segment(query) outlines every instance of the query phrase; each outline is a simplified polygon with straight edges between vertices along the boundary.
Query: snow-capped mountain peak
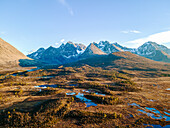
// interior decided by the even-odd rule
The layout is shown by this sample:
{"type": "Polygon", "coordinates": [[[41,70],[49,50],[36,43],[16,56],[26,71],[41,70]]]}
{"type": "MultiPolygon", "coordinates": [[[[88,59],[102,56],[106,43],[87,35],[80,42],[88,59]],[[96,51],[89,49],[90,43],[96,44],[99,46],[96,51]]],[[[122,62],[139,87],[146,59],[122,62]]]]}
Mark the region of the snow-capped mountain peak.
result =
{"type": "Polygon", "coordinates": [[[51,63],[59,64],[63,64],[76,61],[79,60],[93,56],[104,55],[109,54],[115,52],[129,51],[129,52],[137,54],[154,60],[161,61],[170,62],[170,56],[169,58],[170,53],[170,49],[162,45],[160,45],[154,42],[150,42],[150,41],[145,43],[141,46],[136,49],[132,48],[129,48],[122,46],[116,42],[115,43],[111,43],[108,41],[101,41],[98,43],[92,42],[86,49],[86,46],[82,44],[76,43],[70,41],[68,42],[64,44],[64,43],[59,47],[58,48],[52,47],[52,46],[46,49],[42,48],[38,49],[37,51],[33,53],[28,55],[28,57],[51,63]]]}
{"type": "Polygon", "coordinates": [[[29,57],[33,59],[40,59],[41,57],[41,56],[45,50],[44,48],[39,48],[38,50],[32,53],[27,55],[29,57]]]}
{"type": "Polygon", "coordinates": [[[137,53],[140,55],[150,55],[155,53],[157,49],[158,50],[163,51],[168,54],[170,55],[170,49],[169,49],[166,47],[162,45],[160,45],[154,42],[149,41],[145,43],[137,49],[137,53]]]}

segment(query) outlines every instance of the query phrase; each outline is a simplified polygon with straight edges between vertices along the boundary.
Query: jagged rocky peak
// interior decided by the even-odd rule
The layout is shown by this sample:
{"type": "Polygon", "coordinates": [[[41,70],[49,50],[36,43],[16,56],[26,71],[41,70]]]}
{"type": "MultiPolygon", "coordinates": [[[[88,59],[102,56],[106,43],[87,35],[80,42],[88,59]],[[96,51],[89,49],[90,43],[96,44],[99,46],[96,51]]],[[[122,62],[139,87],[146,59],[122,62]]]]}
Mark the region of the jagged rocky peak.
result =
{"type": "Polygon", "coordinates": [[[70,41],[65,44],[64,43],[58,48],[65,50],[71,49],[72,48],[76,48],[76,45],[74,44],[70,41]]]}
{"type": "Polygon", "coordinates": [[[74,43],[70,41],[68,41],[68,42],[64,44],[64,43],[58,48],[52,47],[52,46],[46,49],[42,48],[39,49],[35,52],[27,56],[31,57],[29,58],[38,59],[44,61],[53,62],[61,64],[72,62],[86,58],[96,55],[103,55],[112,53],[117,52],[129,51],[129,52],[137,54],[154,60],[159,61],[169,62],[170,61],[169,57],[170,58],[168,54],[170,54],[170,49],[162,45],[160,45],[154,42],[149,41],[144,44],[137,49],[132,48],[128,48],[120,45],[119,43],[115,42],[116,43],[111,43],[108,41],[101,41],[98,43],[95,42],[91,43],[86,49],[86,46],[82,44],[78,43],[74,43]]]}
{"type": "Polygon", "coordinates": [[[35,52],[40,53],[41,53],[45,51],[45,48],[40,48],[35,52]]]}
{"type": "Polygon", "coordinates": [[[115,52],[122,51],[124,51],[120,48],[124,48],[122,46],[117,43],[111,43],[108,41],[101,41],[97,44],[95,44],[96,46],[104,52],[108,54],[115,52]]]}
{"type": "Polygon", "coordinates": [[[110,44],[110,42],[108,41],[100,41],[99,44],[99,46],[104,46],[110,44]]]}
{"type": "Polygon", "coordinates": [[[52,46],[49,47],[43,52],[41,57],[44,56],[49,56],[49,57],[53,55],[56,55],[58,52],[57,48],[56,48],[52,46]]]}
{"type": "Polygon", "coordinates": [[[90,44],[86,49],[83,54],[84,55],[88,55],[86,56],[93,55],[103,55],[107,53],[105,53],[96,46],[95,43],[90,43],[90,44]]]}
{"type": "Polygon", "coordinates": [[[149,41],[145,43],[137,49],[138,53],[138,54],[143,55],[148,55],[152,54],[156,52],[156,50],[159,50],[165,52],[165,53],[170,55],[170,49],[169,49],[163,45],[158,44],[155,42],[149,41]]]}
{"type": "Polygon", "coordinates": [[[61,58],[59,59],[63,58],[67,59],[71,58],[70,59],[76,58],[81,54],[83,53],[86,48],[86,46],[82,44],[76,43],[74,43],[70,41],[69,40],[66,44],[62,43],[60,47],[56,48],[52,46],[48,47],[47,49],[41,48],[31,54],[27,55],[31,58],[36,59],[40,59],[44,61],[49,60],[51,57],[53,61],[56,59],[61,58]]]}
{"type": "Polygon", "coordinates": [[[33,59],[39,59],[45,50],[44,48],[39,48],[37,51],[27,55],[29,57],[33,59]]]}
{"type": "Polygon", "coordinates": [[[110,42],[106,41],[100,41],[98,45],[97,45],[99,49],[100,49],[104,52],[107,53],[111,53],[110,48],[111,45],[110,42]]]}
{"type": "Polygon", "coordinates": [[[46,52],[52,51],[56,51],[57,48],[56,48],[52,46],[48,47],[45,51],[46,52]]]}
{"type": "Polygon", "coordinates": [[[36,51],[38,52],[39,51],[40,52],[45,50],[45,48],[40,48],[36,51]]]}
{"type": "Polygon", "coordinates": [[[74,43],[70,41],[68,41],[65,45],[64,43],[59,47],[63,48],[68,47],[72,47],[76,48],[80,50],[85,50],[86,48],[86,46],[80,43],[74,43]]]}
{"type": "Polygon", "coordinates": [[[98,43],[98,47],[105,47],[103,46],[107,45],[111,43],[108,41],[101,41],[98,43]]]}
{"type": "Polygon", "coordinates": [[[71,41],[68,41],[67,44],[73,44],[73,45],[75,44],[71,41]]]}
{"type": "Polygon", "coordinates": [[[65,44],[65,47],[76,47],[76,46],[73,42],[69,41],[65,44]]]}
{"type": "Polygon", "coordinates": [[[156,47],[154,46],[156,46],[154,42],[149,41],[149,42],[144,43],[142,46],[138,47],[137,52],[138,54],[143,55],[149,55],[154,53],[156,49],[156,47]]]}
{"type": "Polygon", "coordinates": [[[79,43],[80,44],[75,43],[75,45],[76,45],[78,50],[85,50],[86,48],[87,47],[83,44],[79,43]]]}
{"type": "Polygon", "coordinates": [[[121,46],[119,43],[115,42],[114,44],[113,42],[113,45],[118,47],[124,50],[125,49],[127,49],[127,47],[121,46]]]}
{"type": "Polygon", "coordinates": [[[158,44],[158,43],[150,41],[149,41],[145,43],[141,46],[139,47],[148,46],[146,45],[151,46],[152,46],[156,48],[157,49],[162,49],[163,48],[168,49],[166,46],[158,44]]]}
{"type": "Polygon", "coordinates": [[[82,44],[74,43],[73,43],[70,41],[65,44],[62,44],[59,48],[61,53],[65,55],[67,57],[72,56],[70,55],[74,55],[74,56],[78,54],[82,54],[86,48],[86,46],[82,44]]]}
{"type": "Polygon", "coordinates": [[[137,54],[148,58],[154,60],[159,61],[170,62],[170,58],[169,53],[170,55],[170,49],[169,49],[166,47],[162,45],[160,45],[154,42],[152,42],[150,41],[145,43],[137,49],[137,54]]]}
{"type": "Polygon", "coordinates": [[[156,50],[160,50],[170,55],[170,49],[163,45],[157,44],[156,42],[152,42],[151,41],[147,42],[147,44],[151,44],[154,48],[155,47],[156,50]]]}
{"type": "Polygon", "coordinates": [[[136,48],[131,48],[125,47],[116,42],[112,44],[117,47],[118,49],[119,47],[119,51],[128,51],[134,53],[136,53],[136,48]]]}

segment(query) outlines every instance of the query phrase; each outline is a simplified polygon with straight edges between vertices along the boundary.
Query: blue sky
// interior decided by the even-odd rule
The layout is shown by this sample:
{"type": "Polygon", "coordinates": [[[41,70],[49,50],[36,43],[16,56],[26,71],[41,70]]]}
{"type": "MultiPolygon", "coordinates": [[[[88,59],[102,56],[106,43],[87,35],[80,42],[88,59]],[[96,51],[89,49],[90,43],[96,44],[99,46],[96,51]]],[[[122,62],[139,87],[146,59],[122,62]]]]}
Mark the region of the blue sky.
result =
{"type": "Polygon", "coordinates": [[[137,47],[147,41],[155,41],[166,46],[170,47],[170,0],[0,0],[0,37],[7,41],[21,51],[26,54],[30,51],[34,49],[36,50],[40,47],[44,47],[46,48],[51,45],[56,47],[63,42],[71,41],[77,43],[82,43],[86,45],[92,42],[98,42],[101,40],[107,40],[111,42],[117,42],[125,46],[130,47],[137,47]]]}

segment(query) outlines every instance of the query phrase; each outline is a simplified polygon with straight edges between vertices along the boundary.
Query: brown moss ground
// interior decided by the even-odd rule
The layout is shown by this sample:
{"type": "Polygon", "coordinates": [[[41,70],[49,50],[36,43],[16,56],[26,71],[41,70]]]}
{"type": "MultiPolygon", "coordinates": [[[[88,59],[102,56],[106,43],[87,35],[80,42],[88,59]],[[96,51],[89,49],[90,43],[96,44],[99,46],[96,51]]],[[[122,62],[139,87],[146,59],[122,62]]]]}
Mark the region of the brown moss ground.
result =
{"type": "MultiPolygon", "coordinates": [[[[128,105],[128,103],[136,103],[143,107],[152,107],[157,109],[162,113],[170,109],[169,92],[165,89],[170,88],[170,77],[162,77],[158,76],[153,78],[143,78],[138,76],[134,77],[130,74],[134,74],[136,73],[131,71],[126,74],[119,73],[115,70],[111,71],[104,70],[100,68],[95,68],[86,66],[81,68],[74,68],[45,70],[35,71],[27,73],[28,76],[35,76],[54,75],[55,73],[55,78],[45,79],[36,78],[32,78],[22,77],[25,75],[11,77],[7,79],[1,78],[0,83],[0,111],[3,112],[11,112],[15,109],[14,115],[18,114],[21,116],[26,116],[25,113],[32,113],[29,117],[37,116],[36,114],[38,111],[39,121],[43,121],[45,115],[50,119],[44,123],[43,127],[116,127],[121,126],[128,127],[142,127],[143,123],[159,124],[163,125],[169,122],[159,120],[155,120],[148,118],[146,114],[143,114],[137,111],[138,107],[128,105]],[[104,97],[118,97],[121,102],[122,103],[109,105],[110,104],[102,104],[101,99],[97,102],[91,97],[87,97],[99,105],[86,108],[86,104],[81,102],[73,96],[66,96],[66,92],[71,92],[82,93],[84,89],[99,91],[100,93],[104,93],[107,95],[104,97]],[[133,87],[139,89],[138,91],[123,90],[116,85],[117,82],[125,81],[129,80],[136,84],[132,85],[132,83],[123,83],[121,86],[133,87]],[[55,84],[60,85],[55,89],[48,88],[46,92],[46,90],[42,90],[42,96],[38,89],[33,86],[43,85],[47,84],[55,84]],[[49,101],[56,100],[58,99],[60,103],[61,102],[66,102],[62,105],[68,104],[65,110],[65,107],[59,112],[58,107],[53,106],[49,101]],[[47,107],[45,113],[40,113],[41,106],[48,105],[47,101],[52,108],[47,107]],[[114,114],[123,116],[116,118],[107,118],[109,114],[114,114]],[[79,113],[79,112],[83,113],[80,121],[76,113],[79,113]],[[76,84],[79,86],[71,87],[70,88],[69,84],[76,84]],[[54,117],[52,109],[59,113],[57,114],[54,117]],[[117,90],[110,89],[111,86],[117,87],[117,90]],[[74,112],[76,116],[70,116],[69,113],[74,112]],[[67,99],[73,99],[68,102],[67,104],[67,99]],[[50,90],[55,90],[55,93],[51,92],[50,90]],[[101,112],[104,115],[101,118],[101,112]],[[129,117],[131,113],[132,117],[129,117]],[[22,84],[24,82],[27,84],[22,84]],[[74,99],[70,97],[74,97],[74,99]]],[[[2,116],[1,120],[5,118],[7,121],[9,117],[2,116]]],[[[93,96],[93,94],[84,93],[86,95],[93,96]]],[[[36,127],[40,126],[40,122],[35,126],[36,127]]],[[[94,95],[97,97],[95,98],[100,98],[101,96],[94,95]]],[[[12,116],[14,119],[19,117],[12,116]]],[[[7,123],[2,126],[8,126],[7,123]]],[[[34,124],[29,122],[30,126],[34,124]]],[[[36,120],[30,120],[33,122],[36,120]]],[[[10,124],[11,126],[15,124],[10,124]]]]}

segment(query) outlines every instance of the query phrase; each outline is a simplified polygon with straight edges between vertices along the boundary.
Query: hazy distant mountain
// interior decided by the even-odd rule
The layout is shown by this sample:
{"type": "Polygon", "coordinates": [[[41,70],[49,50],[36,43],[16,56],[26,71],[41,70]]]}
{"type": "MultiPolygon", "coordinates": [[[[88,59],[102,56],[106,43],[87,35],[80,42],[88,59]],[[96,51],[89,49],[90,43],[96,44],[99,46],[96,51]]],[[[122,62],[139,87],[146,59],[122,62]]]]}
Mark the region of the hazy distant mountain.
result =
{"type": "Polygon", "coordinates": [[[138,55],[140,55],[153,60],[159,61],[170,62],[170,49],[169,49],[163,45],[160,45],[154,42],[149,42],[151,41],[144,43],[143,45],[138,48],[137,49],[136,51],[138,55]]]}
{"type": "Polygon", "coordinates": [[[14,47],[2,39],[0,37],[0,64],[1,68],[3,66],[7,67],[10,66],[17,66],[18,64],[20,59],[28,59],[28,57],[27,57],[22,53],[14,47]]]}

